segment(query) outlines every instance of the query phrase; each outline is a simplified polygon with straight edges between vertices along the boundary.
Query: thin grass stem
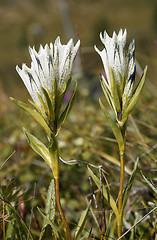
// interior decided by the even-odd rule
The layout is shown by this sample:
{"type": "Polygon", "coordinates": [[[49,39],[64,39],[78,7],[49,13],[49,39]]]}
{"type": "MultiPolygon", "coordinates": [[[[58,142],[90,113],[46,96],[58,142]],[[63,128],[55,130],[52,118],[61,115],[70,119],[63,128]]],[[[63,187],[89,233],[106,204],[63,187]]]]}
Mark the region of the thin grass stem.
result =
{"type": "Polygon", "coordinates": [[[102,177],[102,171],[101,167],[99,168],[100,182],[101,196],[101,201],[103,213],[103,223],[104,229],[102,229],[103,235],[106,231],[106,219],[105,210],[104,201],[103,192],[102,177]]]}
{"type": "Polygon", "coordinates": [[[129,229],[122,235],[116,240],[118,240],[122,239],[125,235],[131,231],[134,227],[146,218],[154,211],[157,209],[157,207],[154,208],[143,217],[137,222],[129,229]]]}
{"type": "Polygon", "coordinates": [[[4,220],[5,216],[5,203],[3,201],[3,238],[6,239],[5,228],[5,218],[4,220]]]}

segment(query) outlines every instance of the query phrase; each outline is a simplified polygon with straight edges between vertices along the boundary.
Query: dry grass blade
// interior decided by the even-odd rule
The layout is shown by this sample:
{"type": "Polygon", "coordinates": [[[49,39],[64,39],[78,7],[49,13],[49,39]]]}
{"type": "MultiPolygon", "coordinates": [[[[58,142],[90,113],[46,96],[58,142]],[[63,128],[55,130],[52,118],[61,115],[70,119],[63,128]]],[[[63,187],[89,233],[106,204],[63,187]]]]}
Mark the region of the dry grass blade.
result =
{"type": "Polygon", "coordinates": [[[5,163],[14,155],[16,151],[13,151],[13,152],[3,163],[0,168],[0,170],[1,170],[5,163]]]}
{"type": "MultiPolygon", "coordinates": [[[[118,160],[112,156],[111,156],[108,154],[101,151],[97,151],[96,149],[90,149],[90,151],[97,154],[101,157],[106,159],[112,163],[120,167],[120,163],[119,160],[118,160]]],[[[132,172],[131,171],[128,167],[125,166],[125,172],[130,175],[131,175],[132,172]]]]}
{"type": "Polygon", "coordinates": [[[148,213],[143,217],[129,229],[119,238],[116,240],[120,240],[121,239],[127,234],[138,224],[146,218],[154,211],[157,209],[157,207],[154,208],[148,213]]]}

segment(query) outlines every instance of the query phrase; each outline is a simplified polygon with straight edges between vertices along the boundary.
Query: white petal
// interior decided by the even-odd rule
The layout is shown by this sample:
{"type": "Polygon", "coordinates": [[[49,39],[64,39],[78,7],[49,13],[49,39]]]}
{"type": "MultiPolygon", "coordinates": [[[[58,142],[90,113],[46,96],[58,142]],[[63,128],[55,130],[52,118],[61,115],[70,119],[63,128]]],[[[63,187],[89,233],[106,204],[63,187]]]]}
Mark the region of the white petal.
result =
{"type": "Polygon", "coordinates": [[[31,64],[31,68],[29,68],[24,64],[21,69],[17,66],[16,68],[25,85],[33,100],[40,106],[41,106],[37,93],[41,94],[40,95],[45,103],[45,99],[41,87],[45,88],[49,92],[51,97],[53,97],[54,80],[58,82],[57,86],[62,88],[62,81],[64,86],[69,79],[71,74],[72,66],[75,57],[79,47],[80,41],[77,42],[75,46],[72,39],[65,45],[61,45],[60,37],[57,37],[54,44],[50,43],[50,48],[47,44],[43,47],[41,44],[38,53],[33,46],[33,48],[29,47],[29,50],[32,61],[31,64]]]}
{"type": "Polygon", "coordinates": [[[95,46],[94,47],[96,51],[97,51],[100,56],[102,60],[105,72],[107,79],[107,81],[110,87],[111,87],[109,70],[109,65],[110,67],[108,56],[106,49],[105,47],[102,51],[98,51],[100,50],[95,46]]]}
{"type": "Polygon", "coordinates": [[[74,44],[72,38],[70,42],[69,40],[69,49],[65,49],[68,51],[66,52],[65,53],[65,57],[62,63],[64,65],[60,66],[62,67],[62,73],[61,78],[65,79],[67,81],[69,80],[71,73],[72,69],[72,65],[77,52],[80,45],[80,41],[78,41],[76,45],[75,46],[74,48],[74,44]]]}
{"type": "Polygon", "coordinates": [[[79,39],[74,47],[75,54],[75,56],[80,46],[80,41],[79,39]]]}
{"type": "Polygon", "coordinates": [[[123,105],[122,108],[124,112],[125,110],[128,105],[132,95],[133,91],[133,82],[132,81],[128,81],[128,82],[125,87],[124,90],[123,96],[122,97],[122,101],[123,105]]]}
{"type": "Polygon", "coordinates": [[[115,79],[118,85],[120,85],[120,74],[121,75],[123,80],[124,80],[126,73],[126,69],[127,67],[126,62],[125,49],[127,32],[125,29],[124,34],[121,28],[118,34],[118,36],[114,31],[112,37],[109,37],[109,36],[105,30],[103,35],[101,32],[100,34],[100,38],[104,45],[104,49],[101,53],[98,49],[95,48],[97,52],[98,52],[102,59],[107,76],[108,80],[109,78],[108,70],[110,65],[114,71],[115,79]]]}
{"type": "Polygon", "coordinates": [[[31,56],[34,68],[34,71],[38,77],[38,78],[40,82],[41,86],[45,88],[47,85],[47,80],[45,74],[46,76],[45,71],[45,60],[44,62],[45,58],[45,51],[44,49],[40,47],[40,51],[39,49],[40,54],[39,54],[36,52],[34,46],[32,50],[32,48],[29,48],[30,56],[31,56]]]}
{"type": "Polygon", "coordinates": [[[16,70],[20,76],[25,85],[27,89],[31,96],[31,92],[33,92],[31,90],[30,83],[26,77],[24,71],[22,69],[21,70],[17,64],[16,69],[16,70]]]}
{"type": "Polygon", "coordinates": [[[53,65],[54,75],[57,82],[59,79],[60,74],[59,71],[59,67],[60,59],[58,45],[57,44],[59,40],[60,42],[59,38],[60,37],[58,37],[55,42],[54,45],[54,61],[53,65]]]}
{"type": "Polygon", "coordinates": [[[80,43],[80,41],[78,41],[74,48],[74,44],[72,39],[68,40],[70,41],[65,45],[62,45],[60,41],[60,38],[58,37],[55,42],[54,47],[54,69],[55,79],[56,79],[58,83],[58,87],[62,90],[69,79],[71,74],[73,61],[75,57],[79,47],[80,43]]]}
{"type": "Polygon", "coordinates": [[[39,101],[37,93],[37,91],[40,95],[41,93],[40,89],[28,67],[24,64],[23,64],[21,69],[17,66],[16,65],[16,69],[21,78],[25,85],[34,102],[35,102],[41,107],[40,101],[39,101]]]}
{"type": "Polygon", "coordinates": [[[135,43],[134,39],[133,39],[129,46],[127,57],[127,74],[128,80],[132,78],[133,76],[134,75],[135,75],[136,68],[135,63],[135,43]]]}
{"type": "Polygon", "coordinates": [[[53,63],[54,65],[53,49],[53,45],[51,42],[50,47],[50,49],[47,44],[45,47],[46,55],[45,59],[46,57],[45,62],[46,62],[45,66],[46,72],[47,84],[47,88],[48,88],[51,95],[53,94],[53,82],[55,78],[54,74],[54,70],[53,63]]]}

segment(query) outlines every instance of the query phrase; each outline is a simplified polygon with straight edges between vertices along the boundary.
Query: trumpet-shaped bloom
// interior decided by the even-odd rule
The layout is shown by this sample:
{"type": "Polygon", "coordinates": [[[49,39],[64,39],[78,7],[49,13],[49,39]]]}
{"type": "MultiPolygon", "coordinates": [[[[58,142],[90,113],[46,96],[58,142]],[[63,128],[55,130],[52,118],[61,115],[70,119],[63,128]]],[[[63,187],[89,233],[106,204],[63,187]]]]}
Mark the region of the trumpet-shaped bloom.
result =
{"type": "Polygon", "coordinates": [[[101,56],[105,71],[107,77],[107,81],[110,87],[111,85],[109,70],[109,65],[112,68],[114,73],[117,85],[120,85],[122,79],[124,84],[126,77],[130,82],[130,79],[133,83],[135,76],[135,71],[136,69],[134,57],[135,49],[135,45],[134,38],[132,41],[129,47],[128,53],[127,54],[125,53],[126,41],[127,32],[125,29],[124,34],[121,28],[117,36],[115,32],[114,31],[112,38],[108,36],[107,32],[105,31],[104,30],[104,34],[100,33],[100,38],[102,42],[104,45],[104,49],[100,52],[96,46],[95,45],[95,49],[99,54],[101,56]]]}
{"type": "Polygon", "coordinates": [[[105,88],[108,89],[109,93],[113,99],[114,106],[114,110],[118,113],[124,111],[128,104],[133,92],[133,85],[135,78],[136,67],[135,62],[135,43],[134,38],[129,46],[127,54],[125,51],[127,31],[125,30],[123,34],[122,28],[117,35],[114,31],[112,38],[111,36],[110,38],[105,30],[104,34],[100,33],[100,38],[105,47],[101,52],[95,45],[95,49],[99,54],[103,63],[106,77],[102,76],[103,84],[105,84],[105,88]]]}
{"type": "Polygon", "coordinates": [[[44,48],[41,44],[40,47],[39,52],[36,52],[35,48],[29,48],[29,52],[32,60],[30,68],[23,64],[21,70],[17,65],[16,69],[21,78],[25,85],[34,102],[38,105],[40,109],[42,109],[41,98],[44,103],[45,101],[43,90],[44,88],[48,92],[50,99],[53,99],[54,91],[57,91],[58,94],[61,95],[68,83],[71,77],[72,65],[80,44],[79,40],[74,47],[73,39],[70,39],[66,45],[62,45],[60,41],[60,37],[57,38],[54,44],[50,43],[50,47],[46,44],[44,48]]]}

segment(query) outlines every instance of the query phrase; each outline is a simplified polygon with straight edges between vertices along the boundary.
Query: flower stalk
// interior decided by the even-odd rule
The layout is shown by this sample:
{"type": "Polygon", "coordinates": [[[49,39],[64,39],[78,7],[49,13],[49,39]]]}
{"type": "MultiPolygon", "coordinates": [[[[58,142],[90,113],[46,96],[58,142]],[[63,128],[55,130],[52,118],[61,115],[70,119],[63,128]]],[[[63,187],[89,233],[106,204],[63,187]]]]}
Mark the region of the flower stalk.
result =
{"type": "Polygon", "coordinates": [[[58,143],[56,137],[52,132],[51,135],[49,145],[49,149],[51,160],[51,168],[53,173],[55,186],[55,195],[57,207],[60,215],[65,227],[66,232],[67,240],[71,240],[71,235],[68,223],[67,222],[60,202],[59,184],[59,165],[60,161],[59,158],[59,154],[58,143]]]}
{"type": "Polygon", "coordinates": [[[119,193],[118,206],[120,217],[120,221],[118,225],[118,236],[120,237],[122,233],[122,228],[123,212],[122,205],[123,195],[124,179],[124,171],[125,165],[124,156],[124,152],[120,152],[120,182],[119,193]]]}
{"type": "Polygon", "coordinates": [[[126,143],[125,134],[126,133],[124,127],[125,126],[121,127],[120,126],[124,142],[124,148],[121,150],[119,147],[120,161],[120,182],[118,198],[118,207],[120,218],[119,217],[118,230],[118,234],[119,238],[122,234],[122,230],[123,216],[123,195],[124,185],[125,169],[125,147],[126,143]]]}
{"type": "Polygon", "coordinates": [[[65,229],[67,240],[71,240],[71,235],[69,226],[67,221],[66,220],[62,207],[60,201],[59,184],[59,162],[60,164],[59,155],[58,144],[57,140],[53,134],[53,133],[50,134],[53,136],[50,140],[49,148],[51,159],[51,167],[53,174],[54,178],[55,190],[55,195],[57,207],[61,218],[64,224],[65,228],[65,229]]]}
{"type": "Polygon", "coordinates": [[[127,53],[125,53],[127,31],[125,30],[123,34],[122,28],[117,35],[114,31],[112,38],[108,36],[105,30],[104,34],[100,33],[100,38],[105,47],[101,52],[95,45],[95,49],[101,57],[104,67],[105,73],[104,77],[102,74],[100,79],[101,85],[106,98],[115,116],[116,122],[111,118],[110,114],[106,108],[99,99],[100,106],[105,115],[105,116],[109,123],[117,140],[118,145],[119,149],[120,159],[120,181],[118,199],[118,203],[119,217],[117,218],[118,236],[120,237],[122,233],[123,214],[124,206],[126,203],[126,198],[125,200],[125,204],[123,202],[124,187],[125,165],[125,158],[126,132],[126,126],[129,115],[135,106],[137,102],[144,84],[146,76],[147,66],[145,69],[140,81],[134,90],[135,75],[136,71],[135,56],[135,43],[134,38],[129,46],[127,53]]]}
{"type": "Polygon", "coordinates": [[[69,85],[72,78],[71,74],[72,70],[73,62],[78,50],[80,44],[79,40],[74,47],[73,39],[70,39],[66,45],[62,45],[58,36],[53,46],[52,42],[49,47],[46,43],[45,47],[40,46],[39,52],[36,52],[35,48],[29,48],[30,55],[32,60],[30,69],[24,63],[21,70],[17,65],[16,69],[21,78],[25,85],[33,101],[29,101],[32,105],[31,107],[28,105],[12,98],[10,99],[13,101],[23,109],[33,116],[38,123],[43,127],[47,135],[49,143],[48,149],[39,139],[29,133],[24,129],[24,132],[31,147],[36,152],[42,157],[52,170],[54,179],[55,189],[55,198],[57,207],[60,215],[65,227],[66,236],[67,240],[71,240],[71,236],[69,226],[67,222],[60,202],[59,185],[59,152],[57,139],[60,129],[67,117],[73,105],[76,94],[77,87],[77,83],[75,82],[74,90],[70,100],[64,110],[61,113],[62,104],[69,85]]]}
{"type": "Polygon", "coordinates": [[[60,215],[65,227],[67,240],[71,240],[71,235],[69,226],[67,221],[66,220],[63,210],[61,206],[60,200],[59,189],[59,178],[54,178],[55,187],[55,191],[56,201],[57,207],[60,215]]]}

